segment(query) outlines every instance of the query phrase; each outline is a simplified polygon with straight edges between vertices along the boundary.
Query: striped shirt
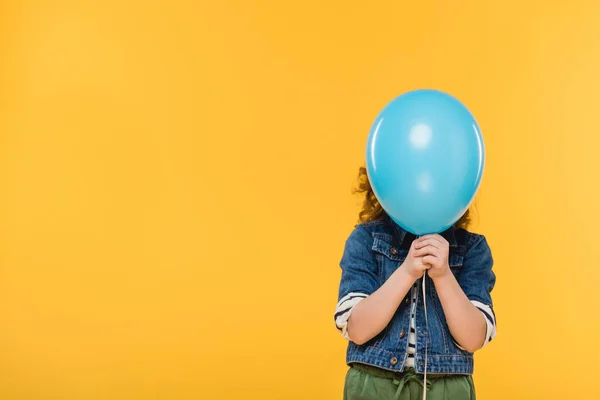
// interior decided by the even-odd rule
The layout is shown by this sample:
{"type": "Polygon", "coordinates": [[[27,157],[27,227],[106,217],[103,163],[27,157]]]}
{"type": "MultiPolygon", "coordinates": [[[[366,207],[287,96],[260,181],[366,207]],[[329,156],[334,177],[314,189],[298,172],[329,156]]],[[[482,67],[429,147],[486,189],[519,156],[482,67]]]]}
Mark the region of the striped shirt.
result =
{"type": "Polygon", "coordinates": [[[410,368],[414,368],[414,360],[416,349],[416,323],[415,323],[417,296],[417,284],[415,284],[411,290],[410,311],[411,315],[410,322],[410,326],[408,340],[408,347],[407,351],[408,355],[405,362],[405,367],[410,368]]]}

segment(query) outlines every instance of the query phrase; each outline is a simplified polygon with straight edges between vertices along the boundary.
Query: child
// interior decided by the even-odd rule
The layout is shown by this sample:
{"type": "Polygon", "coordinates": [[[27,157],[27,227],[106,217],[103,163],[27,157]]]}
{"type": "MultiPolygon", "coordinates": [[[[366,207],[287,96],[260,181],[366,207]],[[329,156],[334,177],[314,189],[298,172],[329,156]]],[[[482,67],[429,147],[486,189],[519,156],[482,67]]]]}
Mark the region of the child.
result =
{"type": "Polygon", "coordinates": [[[453,227],[438,235],[427,235],[417,238],[394,223],[379,204],[369,183],[365,167],[359,171],[359,191],[367,194],[360,215],[361,224],[357,225],[347,240],[341,262],[342,273],[334,319],[337,327],[349,342],[345,361],[350,367],[346,375],[344,393],[344,400],[422,399],[424,382],[423,375],[426,370],[427,399],[476,399],[472,377],[473,369],[473,353],[490,342],[496,336],[496,321],[490,294],[495,284],[495,276],[492,270],[492,256],[485,237],[465,231],[469,221],[468,211],[453,227]],[[426,294],[423,300],[422,279],[426,280],[426,294]]]}

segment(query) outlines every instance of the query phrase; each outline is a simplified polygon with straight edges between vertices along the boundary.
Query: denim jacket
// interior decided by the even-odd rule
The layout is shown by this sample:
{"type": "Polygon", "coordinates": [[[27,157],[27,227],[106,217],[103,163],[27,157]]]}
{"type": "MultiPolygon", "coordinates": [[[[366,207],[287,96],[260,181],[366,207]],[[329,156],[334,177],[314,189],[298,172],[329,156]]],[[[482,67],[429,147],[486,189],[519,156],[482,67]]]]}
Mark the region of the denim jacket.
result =
{"type": "MultiPolygon", "coordinates": [[[[423,373],[425,369],[425,349],[427,344],[427,369],[428,373],[451,374],[473,374],[473,354],[461,348],[453,339],[434,285],[430,278],[426,276],[426,298],[428,330],[426,326],[425,311],[421,287],[422,279],[418,280],[401,303],[386,328],[369,341],[360,346],[349,340],[346,357],[346,364],[361,363],[392,371],[403,371],[408,349],[408,334],[410,319],[409,297],[417,295],[416,320],[416,348],[414,356],[414,366],[417,373],[423,373]]],[[[340,264],[342,272],[338,296],[338,301],[353,293],[371,294],[379,288],[401,264],[407,255],[415,236],[401,228],[389,218],[359,224],[347,239],[340,264]]],[[[472,302],[486,305],[493,315],[491,292],[495,283],[495,275],[492,270],[493,259],[485,237],[454,227],[440,234],[450,243],[449,266],[465,294],[472,302]]]]}

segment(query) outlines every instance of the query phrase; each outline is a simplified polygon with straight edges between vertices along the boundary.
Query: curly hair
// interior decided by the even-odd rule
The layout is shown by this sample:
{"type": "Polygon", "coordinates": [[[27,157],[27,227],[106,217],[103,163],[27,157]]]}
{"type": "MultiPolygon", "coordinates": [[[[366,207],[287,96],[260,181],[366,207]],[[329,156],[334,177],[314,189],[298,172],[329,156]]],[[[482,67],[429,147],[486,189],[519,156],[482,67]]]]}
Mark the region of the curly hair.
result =
{"type": "MultiPolygon", "coordinates": [[[[365,196],[363,203],[362,209],[359,213],[359,223],[380,219],[389,218],[389,217],[380,204],[374,193],[369,181],[367,171],[365,167],[360,167],[358,175],[358,185],[353,191],[353,193],[364,194],[365,196]]],[[[471,214],[470,210],[467,210],[460,219],[453,225],[458,228],[467,228],[471,222],[470,214],[471,214]]]]}

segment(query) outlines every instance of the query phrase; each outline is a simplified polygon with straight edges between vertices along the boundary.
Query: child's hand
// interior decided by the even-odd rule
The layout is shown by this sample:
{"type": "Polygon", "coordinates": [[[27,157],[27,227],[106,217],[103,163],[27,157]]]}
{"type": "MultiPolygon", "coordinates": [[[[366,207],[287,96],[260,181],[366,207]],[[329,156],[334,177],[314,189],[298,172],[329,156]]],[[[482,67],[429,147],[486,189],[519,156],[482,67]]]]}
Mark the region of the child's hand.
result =
{"type": "Polygon", "coordinates": [[[406,258],[401,267],[406,274],[413,280],[413,282],[421,278],[426,270],[430,268],[430,265],[424,264],[423,260],[423,256],[416,256],[415,254],[416,250],[415,246],[418,241],[416,240],[412,242],[410,250],[406,258]]]}
{"type": "Polygon", "coordinates": [[[428,269],[430,278],[435,279],[445,276],[450,271],[448,262],[449,254],[449,243],[440,235],[435,234],[433,235],[426,235],[421,237],[413,242],[414,251],[411,252],[415,258],[422,257],[422,263],[426,265],[428,269]]]}

